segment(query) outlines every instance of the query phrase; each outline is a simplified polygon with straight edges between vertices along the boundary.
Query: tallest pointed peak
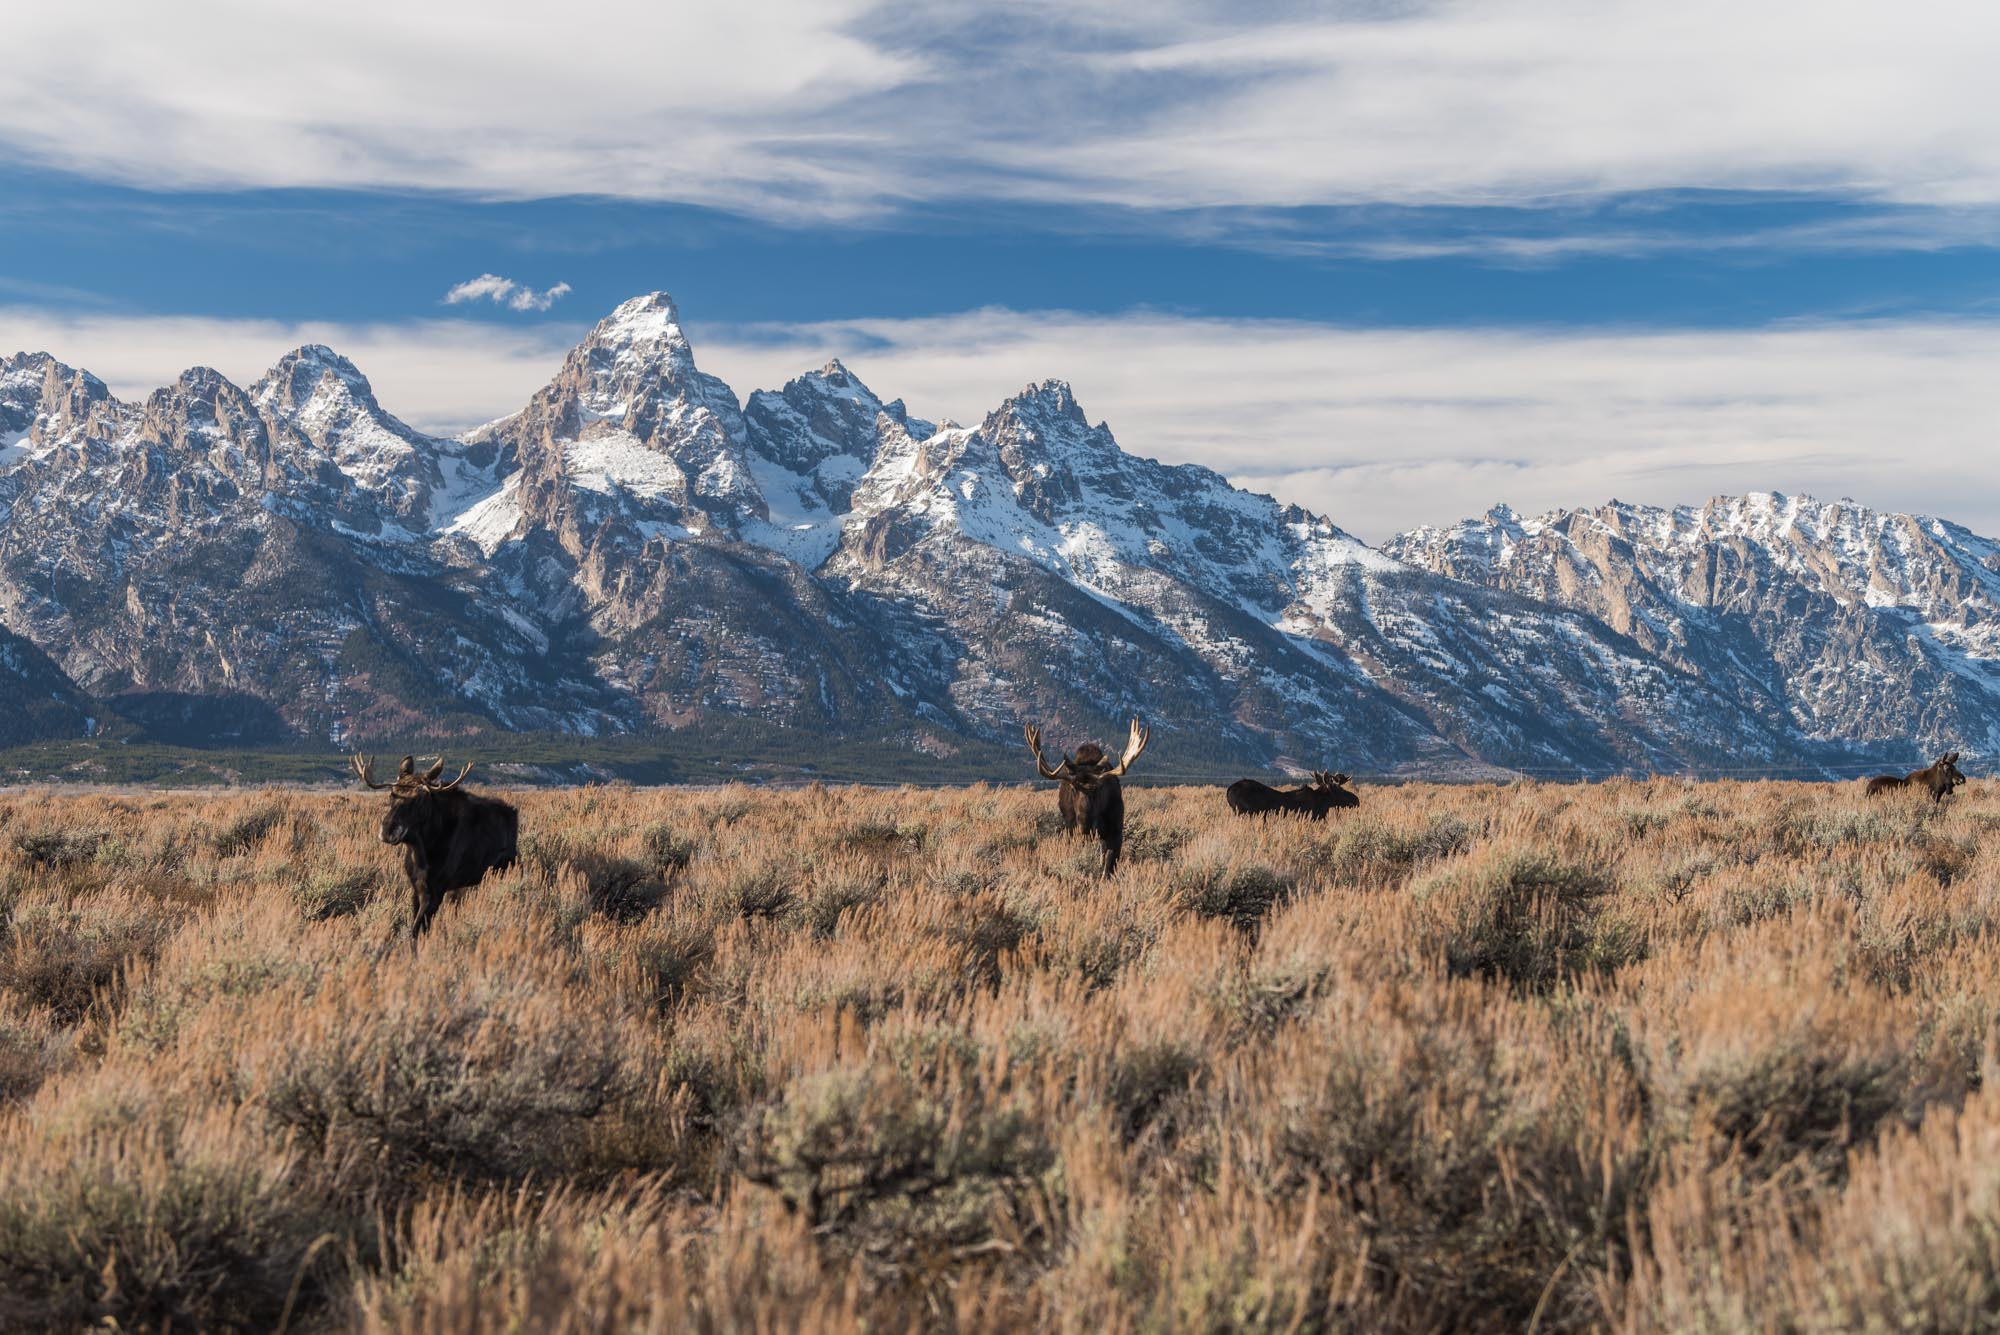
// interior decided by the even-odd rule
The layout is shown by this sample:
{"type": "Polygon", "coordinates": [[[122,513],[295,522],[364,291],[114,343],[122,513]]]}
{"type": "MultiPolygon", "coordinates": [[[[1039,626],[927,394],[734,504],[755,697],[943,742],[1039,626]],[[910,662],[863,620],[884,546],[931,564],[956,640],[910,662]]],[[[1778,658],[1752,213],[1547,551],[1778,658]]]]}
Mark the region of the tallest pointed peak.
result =
{"type": "Polygon", "coordinates": [[[686,340],[679,325],[677,308],[671,296],[663,291],[656,291],[631,298],[622,303],[593,329],[590,341],[598,343],[629,344],[656,342],[671,342],[685,345],[686,340]]]}

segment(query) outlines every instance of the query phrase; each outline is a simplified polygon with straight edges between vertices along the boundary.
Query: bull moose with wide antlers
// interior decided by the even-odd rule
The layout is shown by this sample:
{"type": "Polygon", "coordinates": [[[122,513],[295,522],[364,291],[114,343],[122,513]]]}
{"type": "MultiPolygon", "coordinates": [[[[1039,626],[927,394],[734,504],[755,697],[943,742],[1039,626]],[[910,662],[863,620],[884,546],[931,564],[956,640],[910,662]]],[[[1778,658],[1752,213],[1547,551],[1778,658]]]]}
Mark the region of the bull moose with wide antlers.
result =
{"type": "Polygon", "coordinates": [[[1073,756],[1066,753],[1061,765],[1052,767],[1043,759],[1040,729],[1032,724],[1023,727],[1040,776],[1060,781],[1059,806],[1066,835],[1081,831],[1096,838],[1102,846],[1102,874],[1108,877],[1115,872],[1124,841],[1124,808],[1121,779],[1144,750],[1150,735],[1137,719],[1133,719],[1125,751],[1115,766],[1100,746],[1092,741],[1079,746],[1073,756]]]}
{"type": "Polygon", "coordinates": [[[466,792],[459,787],[472,766],[470,761],[450,782],[439,783],[444,763],[441,759],[425,772],[416,773],[413,757],[404,756],[396,780],[385,784],[372,779],[372,761],[360,754],[351,758],[355,775],[370,789],[391,789],[390,804],[378,832],[383,843],[403,848],[405,872],[412,888],[413,940],[422,936],[448,892],[477,885],[487,871],[511,867],[517,859],[518,813],[510,803],[466,792]]]}

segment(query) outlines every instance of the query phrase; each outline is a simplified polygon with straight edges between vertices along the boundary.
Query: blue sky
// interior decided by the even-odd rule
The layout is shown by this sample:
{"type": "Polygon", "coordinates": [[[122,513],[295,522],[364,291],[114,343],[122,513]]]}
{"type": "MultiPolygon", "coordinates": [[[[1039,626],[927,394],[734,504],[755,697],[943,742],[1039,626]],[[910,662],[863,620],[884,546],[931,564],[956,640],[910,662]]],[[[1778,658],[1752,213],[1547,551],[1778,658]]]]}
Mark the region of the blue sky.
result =
{"type": "Polygon", "coordinates": [[[21,59],[0,72],[0,352],[39,346],[137,393],[198,362],[246,378],[307,337],[336,344],[362,364],[391,409],[433,430],[455,430],[516,408],[590,322],[626,295],[672,291],[703,363],[746,393],[838,354],[879,391],[930,415],[974,418],[1031,377],[1062,376],[1131,450],[1208,465],[1321,511],[1368,538],[1509,502],[1524,511],[1620,498],[1673,503],[1749,488],[1816,491],[2000,528],[2000,476],[1987,461],[2000,414],[2000,142],[1994,135],[2000,7],[1933,1],[1896,10],[1842,0],[1409,3],[1209,5],[760,3],[712,7],[353,4],[334,14],[211,0],[164,7],[83,2],[9,18],[21,59]],[[483,274],[508,280],[501,300],[445,298],[483,274]]]}

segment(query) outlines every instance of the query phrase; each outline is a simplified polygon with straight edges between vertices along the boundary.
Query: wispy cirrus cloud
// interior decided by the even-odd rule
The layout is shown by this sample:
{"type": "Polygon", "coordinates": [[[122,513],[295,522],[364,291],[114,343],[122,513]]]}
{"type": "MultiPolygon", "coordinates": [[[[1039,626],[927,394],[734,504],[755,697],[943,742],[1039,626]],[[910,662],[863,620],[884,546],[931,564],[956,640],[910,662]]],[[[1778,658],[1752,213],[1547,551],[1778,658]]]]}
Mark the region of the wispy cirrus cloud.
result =
{"type": "Polygon", "coordinates": [[[445,304],[456,305],[484,300],[521,312],[544,312],[573,290],[566,281],[540,291],[496,274],[484,273],[475,278],[455,285],[447,291],[443,299],[445,304]]]}
{"type": "Polygon", "coordinates": [[[584,194],[697,203],[785,218],[845,219],[943,202],[1008,200],[1155,210],[1270,209],[1349,204],[1542,206],[1663,189],[1807,192],[1939,210],[2000,205],[2000,84],[1989,71],[2000,42],[2000,5],[1954,0],[1895,10],[1866,0],[1428,0],[1238,5],[1212,0],[1135,7],[1111,0],[1027,0],[1019,5],[793,0],[697,7],[620,2],[597,7],[587,28],[525,0],[471,6],[360,0],[338,11],[297,7],[244,22],[234,0],[78,0],[10,15],[10,42],[37,57],[0,67],[0,145],[16,159],[154,187],[330,186],[452,190],[513,197],[584,194]]]}

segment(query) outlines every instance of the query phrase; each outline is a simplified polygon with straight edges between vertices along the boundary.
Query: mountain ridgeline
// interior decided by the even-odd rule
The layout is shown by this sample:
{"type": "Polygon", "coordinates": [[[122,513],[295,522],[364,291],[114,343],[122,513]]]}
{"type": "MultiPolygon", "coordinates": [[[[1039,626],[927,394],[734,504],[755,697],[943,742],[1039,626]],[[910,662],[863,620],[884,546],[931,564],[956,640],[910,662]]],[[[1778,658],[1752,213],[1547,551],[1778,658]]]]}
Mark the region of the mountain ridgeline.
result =
{"type": "Polygon", "coordinates": [[[1387,773],[1823,772],[1950,747],[1991,752],[2000,722],[2000,550],[1953,524],[1792,498],[1754,496],[1669,512],[1615,505],[1524,520],[1505,512],[1369,547],[1318,515],[1236,488],[1211,470],[1128,455],[1057,380],[1029,386],[974,426],[930,422],[877,395],[837,362],[746,400],[698,368],[669,297],[631,299],[601,322],[521,411],[453,440],[426,435],[388,413],[356,366],[326,347],[299,348],[247,389],[200,367],[135,404],[42,352],[0,360],[0,702],[0,743],[107,734],[199,746],[339,748],[419,734],[446,743],[517,732],[635,740],[763,730],[813,755],[821,739],[863,739],[923,778],[926,766],[1017,744],[1022,720],[1039,720],[1053,739],[1116,735],[1133,715],[1152,723],[1154,777],[1284,767],[1387,773]]]}

